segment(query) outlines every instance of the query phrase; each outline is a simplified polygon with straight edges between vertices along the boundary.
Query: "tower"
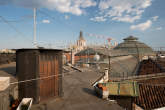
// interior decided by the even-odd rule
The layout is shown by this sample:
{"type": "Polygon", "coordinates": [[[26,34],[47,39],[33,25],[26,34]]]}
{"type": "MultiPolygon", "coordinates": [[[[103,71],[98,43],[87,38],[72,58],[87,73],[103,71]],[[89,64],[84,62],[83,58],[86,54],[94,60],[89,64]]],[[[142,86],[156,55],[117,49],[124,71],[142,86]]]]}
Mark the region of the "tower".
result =
{"type": "Polygon", "coordinates": [[[86,45],[86,41],[83,36],[83,32],[81,30],[80,32],[79,39],[77,41],[77,51],[81,51],[81,50],[85,49],[86,45]]]}

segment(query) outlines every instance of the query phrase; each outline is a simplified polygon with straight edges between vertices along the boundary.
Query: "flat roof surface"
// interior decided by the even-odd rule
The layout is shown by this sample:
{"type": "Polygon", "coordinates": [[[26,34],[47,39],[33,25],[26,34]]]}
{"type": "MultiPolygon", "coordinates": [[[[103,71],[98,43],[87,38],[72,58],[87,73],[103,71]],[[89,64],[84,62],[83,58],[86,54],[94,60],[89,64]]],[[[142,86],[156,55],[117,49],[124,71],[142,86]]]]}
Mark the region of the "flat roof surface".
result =
{"type": "MultiPolygon", "coordinates": [[[[10,77],[10,83],[13,83],[18,81],[15,76],[16,74],[16,63],[11,63],[9,64],[4,64],[0,65],[0,77],[10,77]]],[[[11,90],[17,86],[17,84],[12,84],[14,85],[10,85],[9,88],[11,90]]],[[[13,91],[16,93],[19,91],[15,90],[13,91]]]]}
{"type": "MultiPolygon", "coordinates": [[[[70,72],[64,73],[63,82],[63,86],[64,96],[61,98],[53,98],[39,104],[33,105],[31,110],[124,110],[124,109],[120,107],[117,103],[113,103],[102,99],[97,96],[96,95],[92,86],[92,83],[98,79],[102,74],[98,73],[99,72],[94,72],[94,70],[83,69],[83,72],[79,72],[74,70],[69,69],[72,71],[70,72]]],[[[15,63],[11,63],[11,64],[0,65],[1,74],[2,72],[3,74],[4,75],[0,74],[0,76],[6,76],[11,76],[11,78],[13,74],[15,74],[16,65],[15,63]],[[8,75],[10,74],[12,74],[12,75],[8,75]]],[[[12,82],[18,81],[14,78],[13,77],[12,82]]]]}
{"type": "Polygon", "coordinates": [[[102,74],[99,74],[99,73],[87,70],[83,71],[85,72],[81,72],[73,71],[69,73],[64,73],[63,84],[64,96],[61,98],[48,101],[42,104],[34,105],[33,105],[31,110],[125,110],[118,105],[118,104],[110,102],[106,100],[100,99],[102,98],[97,97],[92,86],[91,86],[94,81],[102,74]]]}
{"type": "Polygon", "coordinates": [[[4,64],[0,65],[0,77],[8,77],[12,78],[10,79],[10,83],[18,81],[17,80],[15,76],[16,74],[16,63],[14,62],[9,64],[4,64]]]}

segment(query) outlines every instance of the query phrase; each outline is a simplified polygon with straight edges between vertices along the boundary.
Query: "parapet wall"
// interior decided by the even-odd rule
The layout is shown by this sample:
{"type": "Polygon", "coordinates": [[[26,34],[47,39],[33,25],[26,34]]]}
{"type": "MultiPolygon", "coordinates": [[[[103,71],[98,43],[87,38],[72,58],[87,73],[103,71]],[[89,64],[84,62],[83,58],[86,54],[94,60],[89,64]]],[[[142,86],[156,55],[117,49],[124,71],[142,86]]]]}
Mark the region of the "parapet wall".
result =
{"type": "Polygon", "coordinates": [[[0,66],[2,64],[6,64],[11,62],[15,62],[16,58],[16,54],[14,53],[0,53],[0,66]]]}

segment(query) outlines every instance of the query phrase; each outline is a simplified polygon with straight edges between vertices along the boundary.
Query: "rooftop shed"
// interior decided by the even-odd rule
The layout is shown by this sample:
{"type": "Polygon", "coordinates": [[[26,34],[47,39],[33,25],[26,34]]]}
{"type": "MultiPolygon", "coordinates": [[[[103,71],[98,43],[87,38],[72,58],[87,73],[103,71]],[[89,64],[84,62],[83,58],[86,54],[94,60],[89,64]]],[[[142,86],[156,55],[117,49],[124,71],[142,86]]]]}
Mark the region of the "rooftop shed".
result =
{"type": "Polygon", "coordinates": [[[48,49],[18,49],[16,53],[16,71],[18,75],[18,81],[25,81],[18,84],[19,90],[19,99],[21,99],[25,97],[32,98],[33,98],[35,103],[40,103],[38,102],[46,100],[49,98],[53,97],[57,97],[62,96],[63,92],[62,91],[62,50],[48,49]]]}

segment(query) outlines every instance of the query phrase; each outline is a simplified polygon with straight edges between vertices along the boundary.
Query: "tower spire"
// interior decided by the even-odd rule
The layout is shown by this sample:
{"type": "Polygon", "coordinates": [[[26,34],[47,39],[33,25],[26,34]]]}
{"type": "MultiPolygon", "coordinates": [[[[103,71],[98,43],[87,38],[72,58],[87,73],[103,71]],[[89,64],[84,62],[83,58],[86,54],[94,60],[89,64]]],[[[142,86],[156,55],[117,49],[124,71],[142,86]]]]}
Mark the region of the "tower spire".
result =
{"type": "Polygon", "coordinates": [[[80,31],[80,37],[83,37],[83,33],[84,32],[80,31]]]}
{"type": "Polygon", "coordinates": [[[80,34],[79,38],[80,40],[84,40],[83,36],[83,32],[81,31],[80,30],[80,34]]]}

